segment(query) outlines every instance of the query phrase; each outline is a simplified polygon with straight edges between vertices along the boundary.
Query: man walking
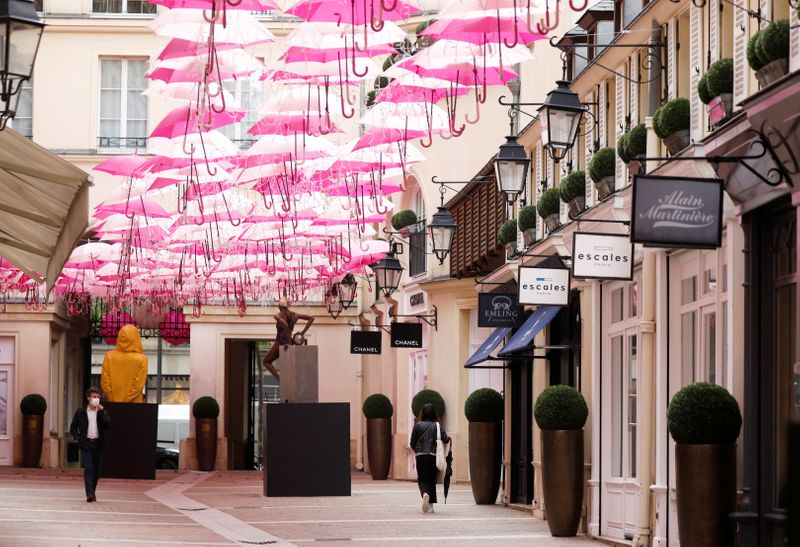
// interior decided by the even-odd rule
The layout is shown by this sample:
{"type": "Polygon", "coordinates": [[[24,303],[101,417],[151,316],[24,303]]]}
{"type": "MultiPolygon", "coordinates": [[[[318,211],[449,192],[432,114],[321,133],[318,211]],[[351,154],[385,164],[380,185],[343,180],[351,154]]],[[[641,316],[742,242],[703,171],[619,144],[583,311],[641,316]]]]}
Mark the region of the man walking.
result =
{"type": "Polygon", "coordinates": [[[87,408],[77,408],[70,426],[70,432],[73,438],[77,439],[82,452],[84,472],[84,478],[87,502],[96,501],[95,491],[99,478],[99,473],[105,430],[109,428],[111,423],[110,416],[100,403],[100,393],[97,388],[91,387],[86,391],[87,408]]]}

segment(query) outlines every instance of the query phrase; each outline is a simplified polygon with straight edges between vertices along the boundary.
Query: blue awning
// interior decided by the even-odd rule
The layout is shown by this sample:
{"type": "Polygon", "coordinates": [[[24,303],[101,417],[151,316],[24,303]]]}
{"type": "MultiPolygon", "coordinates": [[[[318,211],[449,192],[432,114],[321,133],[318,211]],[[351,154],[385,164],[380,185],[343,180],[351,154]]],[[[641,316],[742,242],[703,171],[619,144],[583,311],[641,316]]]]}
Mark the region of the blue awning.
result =
{"type": "Polygon", "coordinates": [[[512,328],[500,327],[495,330],[483,343],[479,348],[468,360],[465,364],[465,368],[469,368],[489,359],[491,353],[503,340],[510,332],[512,328]]]}
{"type": "Polygon", "coordinates": [[[521,327],[516,331],[509,341],[498,353],[498,357],[505,357],[522,350],[526,349],[535,337],[543,328],[547,326],[562,308],[559,306],[541,306],[534,311],[521,327]]]}

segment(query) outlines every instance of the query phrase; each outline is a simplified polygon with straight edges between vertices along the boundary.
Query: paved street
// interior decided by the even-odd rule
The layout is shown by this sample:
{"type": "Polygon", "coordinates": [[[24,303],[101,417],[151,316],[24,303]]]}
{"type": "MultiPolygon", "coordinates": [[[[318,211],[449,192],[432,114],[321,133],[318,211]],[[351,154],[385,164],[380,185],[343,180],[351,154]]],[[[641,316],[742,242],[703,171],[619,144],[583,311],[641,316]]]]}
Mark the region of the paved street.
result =
{"type": "Polygon", "coordinates": [[[415,483],[394,481],[374,482],[366,474],[354,473],[352,498],[264,498],[260,475],[254,472],[186,473],[160,470],[156,481],[102,480],[98,488],[98,502],[89,504],[84,500],[81,470],[57,471],[8,468],[0,470],[0,546],[75,545],[239,545],[291,544],[340,545],[346,542],[357,542],[361,545],[380,545],[388,543],[446,546],[481,545],[527,545],[541,547],[601,545],[583,538],[556,539],[550,537],[546,523],[535,519],[523,512],[497,506],[475,506],[468,485],[453,485],[447,505],[439,505],[434,515],[421,513],[415,483]]]}

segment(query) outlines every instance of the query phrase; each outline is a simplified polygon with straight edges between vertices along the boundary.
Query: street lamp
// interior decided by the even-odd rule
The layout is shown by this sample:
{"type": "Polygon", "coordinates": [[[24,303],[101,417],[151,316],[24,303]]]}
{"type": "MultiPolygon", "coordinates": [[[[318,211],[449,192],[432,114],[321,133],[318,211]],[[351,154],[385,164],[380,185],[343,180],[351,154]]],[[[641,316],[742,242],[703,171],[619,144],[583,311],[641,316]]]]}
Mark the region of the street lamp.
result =
{"type": "Polygon", "coordinates": [[[333,284],[327,292],[326,297],[326,309],[333,319],[337,319],[343,310],[343,305],[339,297],[338,287],[337,284],[333,284]]]}
{"type": "Polygon", "coordinates": [[[452,216],[442,203],[438,208],[437,212],[433,215],[428,228],[431,239],[433,252],[438,259],[441,266],[451,250],[454,236],[457,226],[452,216]]]}
{"type": "Polygon", "coordinates": [[[9,119],[15,116],[23,81],[30,80],[44,25],[37,15],[33,0],[1,0],[0,5],[0,130],[4,129],[9,119]]]}
{"type": "Polygon", "coordinates": [[[402,276],[403,268],[399,261],[396,257],[394,243],[391,249],[380,261],[371,266],[376,276],[377,287],[382,291],[385,296],[390,296],[397,290],[402,276]]]}
{"type": "Polygon", "coordinates": [[[569,88],[569,82],[561,80],[557,82],[557,87],[549,92],[545,101],[539,109],[539,118],[543,145],[547,150],[554,162],[558,163],[574,145],[583,115],[587,109],[580,101],[578,94],[569,88]]]}
{"type": "Polygon", "coordinates": [[[357,281],[352,274],[347,273],[338,284],[338,292],[339,300],[344,309],[348,309],[355,299],[358,285],[357,286],[357,281]]]}
{"type": "Polygon", "coordinates": [[[514,203],[519,195],[523,192],[526,183],[530,162],[524,147],[517,142],[516,136],[508,135],[505,143],[501,145],[495,159],[495,171],[498,190],[502,193],[509,204],[514,203]]]}

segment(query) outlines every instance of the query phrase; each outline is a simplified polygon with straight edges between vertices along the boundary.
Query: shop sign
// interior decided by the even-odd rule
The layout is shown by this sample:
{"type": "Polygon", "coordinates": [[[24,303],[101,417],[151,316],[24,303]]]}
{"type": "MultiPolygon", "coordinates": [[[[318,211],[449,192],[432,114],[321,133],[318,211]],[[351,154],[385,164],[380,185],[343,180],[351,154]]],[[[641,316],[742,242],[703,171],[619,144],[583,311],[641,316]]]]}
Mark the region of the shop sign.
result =
{"type": "Polygon", "coordinates": [[[424,294],[423,292],[419,292],[411,295],[409,301],[410,306],[414,307],[424,305],[425,301],[424,294]]]}
{"type": "Polygon", "coordinates": [[[518,291],[518,300],[519,304],[536,305],[545,305],[564,306],[568,305],[569,291],[570,282],[568,269],[560,268],[546,268],[521,266],[519,270],[518,291]]]}
{"type": "Polygon", "coordinates": [[[680,177],[641,176],[636,175],[633,184],[633,212],[631,222],[631,241],[651,246],[691,248],[717,248],[721,246],[722,223],[722,197],[723,187],[721,179],[690,178],[680,177]]]}
{"type": "Polygon", "coordinates": [[[479,327],[507,327],[516,328],[521,324],[523,317],[523,307],[518,304],[517,299],[517,295],[512,293],[479,293],[478,324],[479,327]]]}
{"type": "Polygon", "coordinates": [[[628,235],[585,233],[587,232],[575,232],[573,236],[572,269],[572,277],[586,279],[609,279],[632,280],[633,276],[633,260],[634,246],[628,235]]]}
{"type": "Polygon", "coordinates": [[[409,323],[393,322],[391,325],[391,347],[396,348],[422,348],[422,323],[409,323]]]}
{"type": "Polygon", "coordinates": [[[381,354],[382,344],[382,331],[359,331],[351,330],[350,351],[351,354],[381,354]]]}

